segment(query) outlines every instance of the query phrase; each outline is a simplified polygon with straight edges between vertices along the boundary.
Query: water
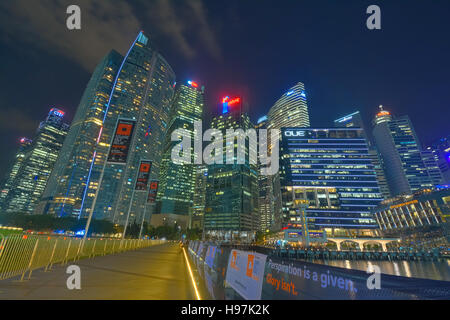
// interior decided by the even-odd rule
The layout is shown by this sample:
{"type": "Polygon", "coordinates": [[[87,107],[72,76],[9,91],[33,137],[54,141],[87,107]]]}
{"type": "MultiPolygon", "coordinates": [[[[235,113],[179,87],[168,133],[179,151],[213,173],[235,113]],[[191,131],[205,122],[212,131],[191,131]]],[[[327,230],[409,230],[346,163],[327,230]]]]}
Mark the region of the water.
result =
{"type": "Polygon", "coordinates": [[[435,280],[450,281],[450,260],[448,259],[442,262],[420,261],[398,261],[394,262],[386,261],[361,261],[339,260],[326,261],[322,260],[314,260],[313,263],[323,264],[336,267],[366,271],[370,264],[379,266],[382,273],[413,278],[419,278],[435,280]]]}

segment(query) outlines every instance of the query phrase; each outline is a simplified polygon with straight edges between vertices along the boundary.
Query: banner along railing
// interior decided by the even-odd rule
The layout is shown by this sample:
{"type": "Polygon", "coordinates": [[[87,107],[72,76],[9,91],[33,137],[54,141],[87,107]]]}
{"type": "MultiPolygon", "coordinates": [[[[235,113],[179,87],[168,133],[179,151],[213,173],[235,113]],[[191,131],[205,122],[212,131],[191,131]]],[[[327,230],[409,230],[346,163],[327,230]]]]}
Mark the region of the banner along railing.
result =
{"type": "Polygon", "coordinates": [[[83,245],[83,240],[76,238],[21,235],[13,235],[6,237],[0,236],[0,281],[21,275],[21,282],[26,278],[30,279],[33,271],[39,269],[51,270],[55,264],[65,265],[70,261],[76,261],[80,259],[117,253],[134,250],[164,243],[166,241],[160,240],[142,240],[132,239],[128,240],[104,239],[89,239],[85,240],[83,245]]]}

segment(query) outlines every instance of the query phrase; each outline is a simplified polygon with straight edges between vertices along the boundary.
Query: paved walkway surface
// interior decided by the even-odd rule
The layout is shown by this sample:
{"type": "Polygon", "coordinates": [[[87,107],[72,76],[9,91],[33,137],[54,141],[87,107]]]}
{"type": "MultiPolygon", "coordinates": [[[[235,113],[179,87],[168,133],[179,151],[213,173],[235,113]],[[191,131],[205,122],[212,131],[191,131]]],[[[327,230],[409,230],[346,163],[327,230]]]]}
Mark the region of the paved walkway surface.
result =
{"type": "Polygon", "coordinates": [[[0,300],[12,299],[47,300],[157,300],[195,300],[195,294],[183,252],[179,245],[170,243],[134,251],[113,255],[71,262],[66,266],[55,266],[51,272],[35,271],[29,281],[20,282],[16,279],[0,281],[0,300]],[[66,283],[70,274],[66,274],[66,268],[70,265],[78,265],[81,270],[81,290],[68,290],[66,283]]]}

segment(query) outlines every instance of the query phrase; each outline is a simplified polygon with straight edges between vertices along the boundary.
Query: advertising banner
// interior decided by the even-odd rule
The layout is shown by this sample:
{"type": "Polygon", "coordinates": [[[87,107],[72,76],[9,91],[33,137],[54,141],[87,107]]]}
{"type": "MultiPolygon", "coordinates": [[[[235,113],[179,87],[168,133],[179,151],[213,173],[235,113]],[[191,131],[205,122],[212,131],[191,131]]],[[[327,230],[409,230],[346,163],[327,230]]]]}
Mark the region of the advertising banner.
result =
{"type": "Polygon", "coordinates": [[[259,253],[236,250],[232,250],[229,259],[226,277],[226,282],[238,293],[246,300],[261,300],[262,285],[264,277],[264,267],[266,262],[267,256],[259,253]]]}
{"type": "Polygon", "coordinates": [[[115,132],[114,137],[107,160],[110,163],[126,164],[128,158],[129,150],[133,134],[135,127],[135,121],[129,120],[119,119],[115,132]]]}
{"type": "Polygon", "coordinates": [[[450,287],[448,282],[424,279],[412,278],[384,274],[380,274],[380,288],[373,288],[376,276],[364,271],[334,267],[330,266],[299,261],[293,261],[287,262],[272,256],[267,262],[262,291],[262,299],[267,300],[377,300],[446,299],[450,298],[450,287]]]}
{"type": "Polygon", "coordinates": [[[152,204],[156,202],[157,192],[158,194],[159,181],[155,180],[152,180],[150,183],[150,187],[147,202],[148,204],[152,204]]]}
{"type": "Polygon", "coordinates": [[[215,246],[208,246],[208,248],[205,259],[206,264],[211,268],[213,268],[215,255],[217,250],[217,247],[215,246]]]}
{"type": "Polygon", "coordinates": [[[203,242],[200,242],[200,243],[196,252],[197,256],[198,256],[200,257],[202,253],[204,245],[203,242]]]}
{"type": "Polygon", "coordinates": [[[147,191],[150,174],[152,165],[152,161],[143,160],[140,163],[135,189],[137,191],[147,191]]]}

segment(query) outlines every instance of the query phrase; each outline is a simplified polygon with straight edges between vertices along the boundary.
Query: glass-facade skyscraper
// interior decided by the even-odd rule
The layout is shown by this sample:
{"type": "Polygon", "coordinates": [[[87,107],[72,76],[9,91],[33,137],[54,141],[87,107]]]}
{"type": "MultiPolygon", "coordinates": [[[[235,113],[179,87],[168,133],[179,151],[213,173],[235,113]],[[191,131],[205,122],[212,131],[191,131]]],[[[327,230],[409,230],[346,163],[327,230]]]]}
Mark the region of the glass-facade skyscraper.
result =
{"type": "Polygon", "coordinates": [[[280,129],[283,127],[310,127],[310,122],[307,101],[307,96],[304,84],[300,82],[291,88],[273,105],[268,114],[268,129],[280,129]]]}
{"type": "MultiPolygon", "coordinates": [[[[260,231],[264,232],[270,229],[276,225],[274,212],[275,212],[274,200],[273,183],[273,176],[261,175],[261,173],[258,177],[259,203],[259,214],[260,220],[259,227],[260,231]]],[[[268,119],[269,117],[265,116],[260,118],[257,122],[256,129],[267,129],[268,119]]],[[[258,165],[261,167],[261,164],[258,165]]]]}
{"type": "Polygon", "coordinates": [[[32,141],[24,141],[21,151],[19,153],[20,158],[12,170],[17,170],[13,178],[10,182],[8,193],[3,201],[3,208],[6,212],[27,213],[33,213],[35,207],[42,195],[51,174],[68,131],[69,127],[63,120],[65,113],[57,108],[52,108],[49,113],[45,121],[41,122],[36,134],[32,141]]]}
{"type": "MultiPolygon", "coordinates": [[[[194,148],[192,143],[190,147],[191,158],[189,163],[175,163],[172,158],[172,151],[174,146],[180,143],[179,141],[171,141],[172,135],[176,130],[181,129],[187,130],[190,134],[193,142],[194,136],[194,123],[202,121],[204,105],[204,88],[195,82],[190,81],[185,84],[178,84],[173,101],[169,124],[165,139],[164,151],[160,174],[160,186],[157,201],[158,205],[156,211],[157,214],[173,214],[183,216],[188,219],[193,209],[193,199],[196,175],[196,166],[194,163],[194,148]]],[[[182,151],[186,151],[184,147],[182,151]]]]}
{"type": "MultiPolygon", "coordinates": [[[[81,99],[63,146],[40,203],[36,210],[36,214],[50,214],[58,216],[79,216],[81,204],[86,186],[87,180],[91,166],[91,159],[96,147],[96,141],[99,135],[111,91],[119,68],[123,58],[118,52],[112,51],[103,58],[94,71],[81,99]]],[[[109,143],[103,142],[97,148],[98,160],[92,168],[92,176],[91,181],[98,181],[102,167],[101,160],[106,158],[109,143]]],[[[89,207],[92,202],[89,197],[85,203],[89,207]]]]}
{"type": "Polygon", "coordinates": [[[72,215],[85,217],[94,209],[94,218],[109,220],[122,225],[127,221],[139,220],[139,215],[144,212],[146,192],[136,192],[132,204],[131,202],[139,165],[142,160],[152,161],[151,180],[158,177],[160,165],[163,139],[169,120],[170,102],[174,93],[175,75],[170,66],[154,47],[145,34],[141,31],[124,58],[112,52],[97,67],[86,90],[79,108],[80,129],[75,130],[71,139],[78,148],[68,149],[71,154],[68,159],[62,160],[63,173],[56,180],[54,191],[49,190],[48,195],[50,205],[43,206],[44,210],[59,215],[72,215]],[[126,163],[121,164],[106,161],[118,120],[124,120],[134,123],[135,128],[129,142],[126,163]]]}
{"type": "Polygon", "coordinates": [[[25,137],[19,140],[19,148],[16,154],[14,162],[9,172],[5,178],[5,180],[0,191],[0,209],[3,209],[3,204],[9,193],[14,187],[16,177],[25,159],[28,150],[33,141],[25,137]]]}
{"type": "Polygon", "coordinates": [[[370,233],[379,226],[370,211],[383,200],[381,195],[366,139],[362,129],[358,128],[340,128],[320,129],[298,128],[283,128],[280,144],[280,157],[281,165],[280,172],[283,202],[283,215],[286,228],[298,227],[301,223],[301,204],[307,203],[305,212],[309,230],[325,230],[330,234],[345,234],[349,232],[364,233],[370,233]]]}
{"type": "Polygon", "coordinates": [[[334,121],[335,127],[340,128],[362,128],[364,132],[366,138],[369,145],[369,154],[372,160],[380,189],[380,191],[385,199],[389,199],[391,197],[389,187],[385,175],[384,170],[383,161],[379,154],[375,146],[370,142],[362,116],[360,112],[357,111],[353,113],[340,118],[334,121]]]}
{"type": "Polygon", "coordinates": [[[444,137],[432,143],[427,149],[427,150],[432,152],[437,162],[442,175],[444,184],[450,184],[450,136],[444,137]]]}
{"type": "Polygon", "coordinates": [[[410,194],[416,191],[433,187],[433,182],[427,167],[431,167],[429,158],[426,165],[422,156],[421,145],[408,116],[403,116],[394,118],[388,111],[382,110],[376,116],[374,121],[373,136],[378,150],[383,160],[385,173],[392,197],[404,194],[410,194]]]}
{"type": "MultiPolygon", "coordinates": [[[[310,121],[308,109],[307,96],[304,84],[302,82],[298,82],[297,84],[285,92],[275,104],[273,105],[268,114],[267,127],[269,129],[276,129],[280,130],[286,127],[303,127],[305,128],[310,126],[310,121]]],[[[275,175],[268,177],[272,186],[273,198],[273,217],[271,223],[273,230],[281,229],[283,223],[282,212],[282,198],[279,172],[275,175]]],[[[269,146],[272,144],[269,140],[269,146]]]]}
{"type": "MultiPolygon", "coordinates": [[[[223,152],[223,164],[213,164],[207,166],[208,174],[207,178],[206,199],[204,222],[204,230],[209,236],[228,239],[241,237],[249,239],[259,227],[258,202],[258,172],[257,164],[250,164],[248,155],[245,159],[245,164],[237,164],[236,160],[237,146],[234,142],[234,164],[226,164],[226,151],[223,152]]],[[[220,114],[214,117],[210,128],[220,130],[223,135],[222,145],[226,147],[226,129],[239,129],[246,130],[255,128],[246,112],[247,107],[240,97],[236,98],[225,97],[220,105],[220,114]]],[[[247,137],[246,141],[245,154],[249,155],[250,148],[247,137]]]]}

